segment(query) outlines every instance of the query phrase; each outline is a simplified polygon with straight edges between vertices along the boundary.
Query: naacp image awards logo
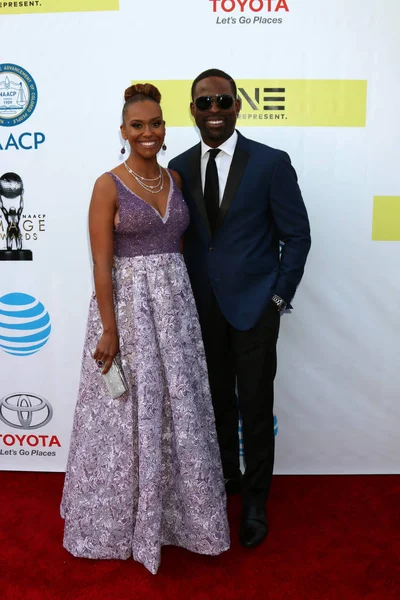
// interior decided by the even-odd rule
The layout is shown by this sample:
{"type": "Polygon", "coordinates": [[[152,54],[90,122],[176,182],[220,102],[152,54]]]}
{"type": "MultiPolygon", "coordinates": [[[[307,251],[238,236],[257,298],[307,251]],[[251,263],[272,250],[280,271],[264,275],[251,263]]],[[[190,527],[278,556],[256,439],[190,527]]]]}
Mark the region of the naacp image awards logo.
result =
{"type": "Polygon", "coordinates": [[[25,187],[21,178],[17,173],[10,172],[3,174],[0,178],[0,261],[29,261],[33,260],[33,252],[25,246],[35,242],[46,232],[46,214],[40,211],[37,211],[37,207],[32,211],[29,200],[28,205],[28,210],[26,210],[26,200],[25,187]],[[4,245],[1,249],[1,243],[4,245]]]}
{"type": "Polygon", "coordinates": [[[51,421],[53,414],[53,409],[50,402],[38,395],[25,393],[16,393],[3,397],[0,401],[0,419],[3,423],[16,429],[20,429],[31,430],[43,427],[51,421]]]}
{"type": "Polygon", "coordinates": [[[38,94],[36,85],[32,76],[23,68],[17,65],[9,63],[0,64],[0,126],[11,127],[22,123],[30,117],[36,107],[38,94]]]}
{"type": "Polygon", "coordinates": [[[15,173],[6,173],[0,177],[0,219],[3,218],[5,225],[0,227],[0,232],[3,231],[5,240],[6,249],[0,249],[0,261],[17,260],[32,260],[33,256],[31,251],[22,247],[23,234],[21,228],[21,219],[24,207],[24,187],[21,177],[15,173]]]}

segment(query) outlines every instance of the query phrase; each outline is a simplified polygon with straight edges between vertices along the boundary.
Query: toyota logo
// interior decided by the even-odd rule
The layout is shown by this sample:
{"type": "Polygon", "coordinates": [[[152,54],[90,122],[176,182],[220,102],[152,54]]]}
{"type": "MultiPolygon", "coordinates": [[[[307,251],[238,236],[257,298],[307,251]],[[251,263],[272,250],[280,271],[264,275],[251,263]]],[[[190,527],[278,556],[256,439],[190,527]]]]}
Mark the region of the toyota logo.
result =
{"type": "Polygon", "coordinates": [[[53,410],[51,404],[45,399],[37,395],[22,393],[17,393],[3,397],[0,401],[0,420],[7,425],[17,429],[26,429],[30,430],[37,429],[44,426],[49,423],[53,415],[53,410]]]}

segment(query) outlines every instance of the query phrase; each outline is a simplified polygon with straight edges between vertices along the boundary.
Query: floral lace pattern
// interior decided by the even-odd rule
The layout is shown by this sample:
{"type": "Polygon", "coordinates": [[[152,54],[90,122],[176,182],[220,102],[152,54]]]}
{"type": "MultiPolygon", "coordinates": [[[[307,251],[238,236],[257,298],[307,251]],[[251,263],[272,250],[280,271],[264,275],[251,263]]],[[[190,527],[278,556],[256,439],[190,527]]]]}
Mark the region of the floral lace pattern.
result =
{"type": "Polygon", "coordinates": [[[154,574],[158,570],[162,545],[175,545],[200,553],[215,555],[229,549],[229,538],[224,485],[200,328],[195,305],[184,261],[179,252],[115,258],[114,279],[115,306],[120,342],[121,361],[130,389],[121,399],[111,400],[91,353],[103,331],[95,295],[91,298],[78,400],[76,408],[61,510],[65,523],[64,547],[77,557],[127,559],[131,555],[154,574]]]}

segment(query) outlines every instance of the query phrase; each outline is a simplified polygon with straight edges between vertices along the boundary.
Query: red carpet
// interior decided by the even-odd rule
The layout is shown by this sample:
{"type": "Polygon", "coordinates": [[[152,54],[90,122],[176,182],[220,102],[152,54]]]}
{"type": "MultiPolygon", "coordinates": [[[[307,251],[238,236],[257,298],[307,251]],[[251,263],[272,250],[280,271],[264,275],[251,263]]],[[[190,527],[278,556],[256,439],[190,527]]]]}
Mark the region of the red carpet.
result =
{"type": "Polygon", "coordinates": [[[73,558],[62,547],[63,522],[59,516],[59,504],[63,480],[63,474],[0,472],[0,544],[0,600],[169,600],[249,599],[272,600],[338,600],[364,599],[383,600],[400,599],[400,476],[275,476],[269,508],[270,534],[266,543],[252,551],[242,549],[237,542],[238,522],[240,509],[238,497],[229,500],[229,515],[232,526],[232,549],[218,558],[200,556],[172,547],[164,547],[160,571],[155,577],[134,561],[94,561],[73,558]]]}

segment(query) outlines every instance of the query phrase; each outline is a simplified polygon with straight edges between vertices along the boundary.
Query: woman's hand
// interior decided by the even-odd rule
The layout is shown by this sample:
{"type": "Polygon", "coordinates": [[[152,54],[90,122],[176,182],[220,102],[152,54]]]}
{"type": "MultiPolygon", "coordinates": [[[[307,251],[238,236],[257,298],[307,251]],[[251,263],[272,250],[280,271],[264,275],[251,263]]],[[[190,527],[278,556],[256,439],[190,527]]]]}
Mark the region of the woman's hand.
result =
{"type": "Polygon", "coordinates": [[[95,351],[93,357],[96,361],[100,361],[100,363],[103,363],[102,374],[106,374],[109,370],[113,361],[114,357],[118,354],[119,350],[119,342],[117,332],[103,332],[103,333],[98,343],[95,351]]]}

